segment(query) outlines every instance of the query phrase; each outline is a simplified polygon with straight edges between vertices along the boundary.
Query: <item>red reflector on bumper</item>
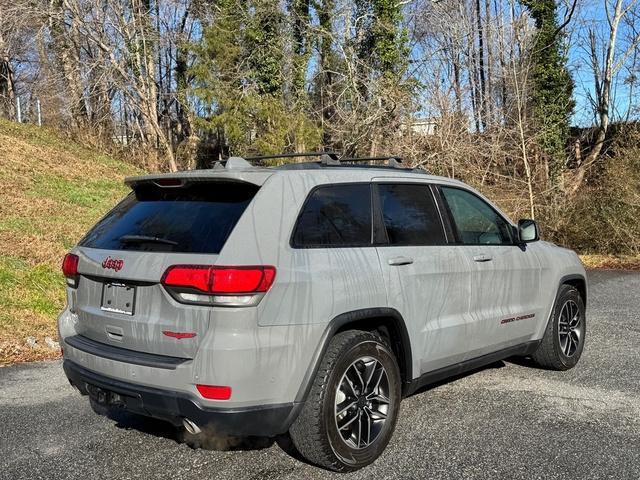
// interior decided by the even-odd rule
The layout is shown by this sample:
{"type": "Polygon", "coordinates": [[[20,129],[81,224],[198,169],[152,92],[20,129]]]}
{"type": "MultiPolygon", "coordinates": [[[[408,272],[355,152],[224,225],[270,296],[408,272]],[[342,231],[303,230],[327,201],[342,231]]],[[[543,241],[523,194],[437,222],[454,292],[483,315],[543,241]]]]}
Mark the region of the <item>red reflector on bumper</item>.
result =
{"type": "Polygon", "coordinates": [[[207,399],[220,400],[226,400],[230,399],[232,390],[231,391],[231,387],[227,386],[201,385],[196,385],[197,389],[202,396],[207,399]]]}
{"type": "Polygon", "coordinates": [[[178,339],[192,338],[196,336],[197,334],[193,332],[180,332],[166,331],[161,332],[166,336],[178,339]]]}

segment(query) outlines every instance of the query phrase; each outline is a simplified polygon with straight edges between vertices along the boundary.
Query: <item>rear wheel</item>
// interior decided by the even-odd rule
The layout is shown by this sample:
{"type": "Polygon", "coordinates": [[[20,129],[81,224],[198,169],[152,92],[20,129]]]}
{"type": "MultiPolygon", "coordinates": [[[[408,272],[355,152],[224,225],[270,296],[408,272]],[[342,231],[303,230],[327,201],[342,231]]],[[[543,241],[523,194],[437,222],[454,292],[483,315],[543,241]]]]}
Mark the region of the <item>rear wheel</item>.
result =
{"type": "Polygon", "coordinates": [[[557,370],[568,370],[576,365],[583,351],[586,334],[586,320],[584,303],[577,289],[570,285],[561,285],[555,305],[541,344],[532,356],[533,360],[542,367],[557,370]]]}
{"type": "Polygon", "coordinates": [[[290,436],[298,452],[309,461],[325,468],[337,471],[352,471],[372,463],[385,449],[392,435],[397,418],[400,400],[400,374],[396,359],[387,343],[379,336],[369,332],[349,331],[336,335],[330,342],[305,405],[290,430],[290,436]]]}

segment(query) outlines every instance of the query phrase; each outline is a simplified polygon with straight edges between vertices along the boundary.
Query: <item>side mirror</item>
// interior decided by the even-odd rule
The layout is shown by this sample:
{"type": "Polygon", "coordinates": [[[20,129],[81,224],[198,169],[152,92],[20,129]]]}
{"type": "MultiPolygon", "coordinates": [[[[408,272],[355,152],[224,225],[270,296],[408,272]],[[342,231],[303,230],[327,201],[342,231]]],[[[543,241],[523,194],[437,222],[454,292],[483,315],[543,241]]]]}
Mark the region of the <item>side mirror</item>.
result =
{"type": "Polygon", "coordinates": [[[537,225],[535,221],[530,219],[521,219],[518,223],[518,236],[521,243],[527,243],[536,241],[540,239],[539,235],[539,231],[537,225]]]}

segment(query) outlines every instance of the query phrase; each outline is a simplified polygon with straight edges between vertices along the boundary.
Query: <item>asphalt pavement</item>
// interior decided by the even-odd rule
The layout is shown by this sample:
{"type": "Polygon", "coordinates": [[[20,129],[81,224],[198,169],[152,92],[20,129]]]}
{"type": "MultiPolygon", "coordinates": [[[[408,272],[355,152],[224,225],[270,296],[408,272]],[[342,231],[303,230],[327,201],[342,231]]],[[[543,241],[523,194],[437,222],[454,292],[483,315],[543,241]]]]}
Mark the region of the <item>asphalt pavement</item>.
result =
{"type": "Polygon", "coordinates": [[[587,343],[580,364],[568,373],[539,370],[521,361],[507,361],[437,385],[403,401],[397,429],[385,454],[372,465],[353,474],[341,475],[322,470],[292,458],[275,442],[257,442],[237,446],[230,450],[195,450],[180,441],[177,431],[164,423],[123,413],[112,419],[94,415],[85,396],[81,397],[66,381],[59,360],[0,368],[0,479],[123,479],[127,478],[234,479],[319,479],[324,478],[463,479],[640,479],[640,273],[599,271],[590,273],[587,343]]]}

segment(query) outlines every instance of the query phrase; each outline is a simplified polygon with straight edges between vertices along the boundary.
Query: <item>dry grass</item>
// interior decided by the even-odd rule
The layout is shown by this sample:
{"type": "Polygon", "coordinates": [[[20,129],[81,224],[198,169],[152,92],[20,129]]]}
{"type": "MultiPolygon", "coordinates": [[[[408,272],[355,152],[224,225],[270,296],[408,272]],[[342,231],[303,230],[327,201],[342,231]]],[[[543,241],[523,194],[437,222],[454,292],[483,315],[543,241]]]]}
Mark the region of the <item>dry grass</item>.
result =
{"type": "Polygon", "coordinates": [[[633,256],[631,255],[623,256],[592,254],[584,254],[579,257],[587,269],[607,269],[640,271],[640,256],[633,256]]]}
{"type": "Polygon", "coordinates": [[[60,264],[63,255],[76,243],[89,227],[128,191],[122,183],[123,176],[139,173],[135,168],[64,138],[52,131],[29,125],[21,125],[0,120],[0,230],[0,364],[57,357],[60,353],[44,345],[44,337],[50,337],[56,341],[55,316],[64,306],[64,290],[60,264]],[[39,341],[35,349],[27,345],[26,339],[30,335],[39,341]]]}

